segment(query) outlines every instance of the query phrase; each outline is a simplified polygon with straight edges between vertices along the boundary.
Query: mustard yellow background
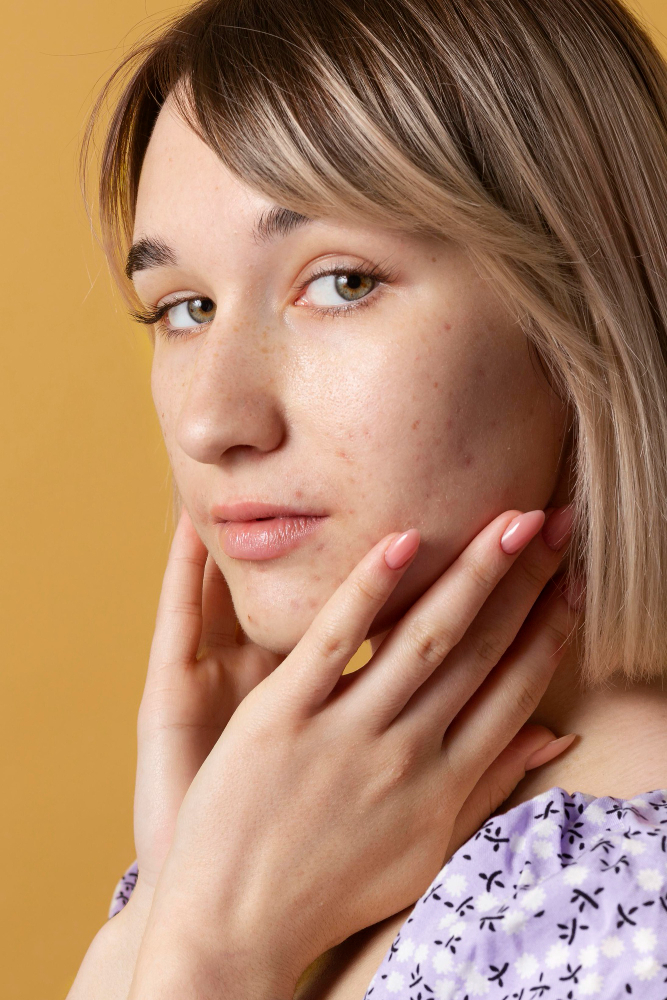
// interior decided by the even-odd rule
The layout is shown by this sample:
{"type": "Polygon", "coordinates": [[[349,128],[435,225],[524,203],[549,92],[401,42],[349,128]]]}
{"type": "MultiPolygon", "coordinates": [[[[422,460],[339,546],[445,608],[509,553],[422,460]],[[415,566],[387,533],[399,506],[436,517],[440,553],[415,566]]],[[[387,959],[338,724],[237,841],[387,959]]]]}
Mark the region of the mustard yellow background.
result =
{"type": "MultiPolygon", "coordinates": [[[[160,15],[176,10],[155,0],[36,0],[14,0],[3,8],[1,79],[1,214],[0,394],[2,531],[0,717],[0,996],[5,1000],[46,1000],[65,996],[89,942],[104,919],[115,882],[133,858],[132,819],[135,723],[171,525],[168,468],[149,392],[150,347],[144,330],[130,323],[112,286],[82,206],[75,167],[81,128],[99,82],[119,59],[128,43],[160,15]]],[[[667,33],[667,0],[649,0],[640,8],[658,32],[667,33]]]]}

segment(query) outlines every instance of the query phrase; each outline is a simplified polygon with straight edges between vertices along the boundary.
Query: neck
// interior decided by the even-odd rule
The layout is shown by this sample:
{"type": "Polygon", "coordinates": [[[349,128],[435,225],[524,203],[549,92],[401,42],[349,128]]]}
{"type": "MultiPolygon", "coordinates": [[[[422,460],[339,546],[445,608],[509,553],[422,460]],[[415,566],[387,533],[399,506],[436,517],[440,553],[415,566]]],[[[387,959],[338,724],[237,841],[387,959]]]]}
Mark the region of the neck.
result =
{"type": "Polygon", "coordinates": [[[599,797],[608,795],[626,800],[667,786],[667,691],[663,677],[650,682],[631,682],[617,678],[597,688],[582,688],[576,648],[572,647],[561,664],[531,721],[547,726],[558,736],[576,732],[578,738],[569,750],[549,764],[526,775],[506,804],[506,809],[558,785],[569,792],[579,791],[599,797]]]}
{"type": "MultiPolygon", "coordinates": [[[[596,688],[583,688],[579,678],[578,651],[573,644],[567,653],[530,721],[546,726],[557,736],[576,733],[578,737],[570,749],[550,763],[528,773],[503,806],[503,811],[555,786],[561,787],[570,793],[578,791],[599,797],[606,796],[629,799],[646,792],[667,787],[667,686],[663,678],[641,683],[616,679],[596,688]]],[[[372,640],[373,650],[377,649],[387,633],[372,640]]]]}

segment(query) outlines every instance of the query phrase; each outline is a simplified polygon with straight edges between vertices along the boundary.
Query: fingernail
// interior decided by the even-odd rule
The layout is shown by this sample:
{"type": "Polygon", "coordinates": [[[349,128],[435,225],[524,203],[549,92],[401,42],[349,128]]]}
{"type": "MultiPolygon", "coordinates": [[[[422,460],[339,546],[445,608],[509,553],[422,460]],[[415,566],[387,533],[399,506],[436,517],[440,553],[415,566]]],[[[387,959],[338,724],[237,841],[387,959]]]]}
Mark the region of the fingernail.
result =
{"type": "Polygon", "coordinates": [[[512,520],[501,537],[500,545],[506,554],[515,554],[531,540],[543,526],[545,518],[544,511],[536,510],[520,514],[512,520]]]}
{"type": "Polygon", "coordinates": [[[387,566],[392,569],[399,569],[403,567],[414,554],[419,546],[420,538],[420,532],[416,529],[410,529],[400,535],[391,542],[385,551],[384,556],[387,566]]]}
{"type": "Polygon", "coordinates": [[[563,591],[563,595],[571,608],[576,611],[580,611],[584,604],[585,588],[585,582],[583,577],[579,575],[575,575],[568,578],[563,591]]]}
{"type": "Polygon", "coordinates": [[[552,760],[570,746],[575,739],[577,734],[569,734],[560,738],[553,740],[529,756],[524,765],[525,771],[536,768],[552,760]]]}
{"type": "Polygon", "coordinates": [[[569,540],[571,535],[574,515],[574,507],[570,504],[552,511],[545,523],[542,533],[545,543],[551,548],[556,551],[564,547],[569,540]]]}

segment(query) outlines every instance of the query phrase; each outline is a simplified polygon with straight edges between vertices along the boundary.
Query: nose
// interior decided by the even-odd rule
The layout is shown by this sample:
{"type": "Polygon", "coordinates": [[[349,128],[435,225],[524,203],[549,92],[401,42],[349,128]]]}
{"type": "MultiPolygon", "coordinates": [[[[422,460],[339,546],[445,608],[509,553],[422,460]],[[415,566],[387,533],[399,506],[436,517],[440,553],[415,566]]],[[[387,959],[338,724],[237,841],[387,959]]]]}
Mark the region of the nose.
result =
{"type": "Polygon", "coordinates": [[[279,447],[285,436],[285,422],[280,390],[281,384],[276,348],[271,346],[272,332],[268,327],[260,332],[252,330],[249,323],[226,321],[218,314],[194,358],[176,426],[176,440],[186,454],[200,463],[215,464],[241,452],[236,449],[255,449],[259,452],[269,452],[279,447]]]}

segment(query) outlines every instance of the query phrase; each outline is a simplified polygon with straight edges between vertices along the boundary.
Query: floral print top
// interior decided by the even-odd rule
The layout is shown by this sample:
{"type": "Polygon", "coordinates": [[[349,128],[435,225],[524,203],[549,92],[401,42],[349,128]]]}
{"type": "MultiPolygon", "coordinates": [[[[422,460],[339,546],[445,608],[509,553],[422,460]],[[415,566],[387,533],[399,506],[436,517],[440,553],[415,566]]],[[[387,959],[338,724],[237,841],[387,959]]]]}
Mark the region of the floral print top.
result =
{"type": "MultiPolygon", "coordinates": [[[[452,856],[421,897],[400,930],[367,989],[364,1000],[522,1000],[581,1000],[593,996],[606,1000],[667,1000],[667,789],[651,792],[630,800],[570,793],[556,787],[490,820],[452,856]]],[[[109,914],[118,912],[128,900],[137,876],[136,864],[120,879],[109,914]]]]}

